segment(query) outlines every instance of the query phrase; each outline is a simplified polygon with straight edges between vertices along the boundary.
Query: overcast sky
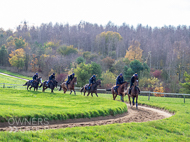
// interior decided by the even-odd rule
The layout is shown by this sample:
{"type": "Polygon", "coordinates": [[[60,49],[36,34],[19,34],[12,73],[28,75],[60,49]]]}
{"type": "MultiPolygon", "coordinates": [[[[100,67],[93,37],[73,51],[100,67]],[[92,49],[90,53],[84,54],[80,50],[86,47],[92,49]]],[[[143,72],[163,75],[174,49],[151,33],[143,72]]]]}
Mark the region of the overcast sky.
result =
{"type": "Polygon", "coordinates": [[[65,24],[66,23],[72,24],[77,24],[81,21],[83,21],[105,25],[110,21],[119,26],[123,23],[135,26],[135,27],[140,23],[144,26],[161,27],[165,25],[171,25],[175,26],[182,25],[190,26],[190,0],[127,0],[0,0],[0,28],[9,29],[14,29],[23,21],[27,21],[29,25],[33,25],[38,26],[42,23],[47,23],[52,22],[54,25],[56,22],[65,24]]]}

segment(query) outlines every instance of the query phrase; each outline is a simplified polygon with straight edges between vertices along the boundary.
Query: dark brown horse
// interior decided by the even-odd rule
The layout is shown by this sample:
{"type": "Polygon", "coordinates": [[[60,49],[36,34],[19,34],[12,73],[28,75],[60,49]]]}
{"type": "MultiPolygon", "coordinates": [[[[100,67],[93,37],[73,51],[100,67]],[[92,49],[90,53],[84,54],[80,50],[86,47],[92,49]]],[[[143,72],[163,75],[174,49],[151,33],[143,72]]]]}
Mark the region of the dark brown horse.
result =
{"type": "Polygon", "coordinates": [[[86,86],[87,87],[90,85],[88,84],[84,85],[81,89],[80,91],[82,95],[82,92],[84,92],[84,97],[85,95],[85,93],[88,92],[88,96],[87,94],[88,97],[91,92],[91,96],[93,97],[93,93],[95,93],[98,98],[97,92],[97,88],[98,86],[101,87],[101,80],[99,80],[97,81],[93,84],[92,85],[90,89],[86,90],[86,86]]]}
{"type": "Polygon", "coordinates": [[[129,88],[131,87],[128,87],[127,92],[129,100],[130,105],[132,108],[131,104],[131,100],[130,97],[134,98],[133,99],[133,107],[135,105],[134,100],[135,97],[136,99],[136,109],[138,109],[138,97],[139,91],[138,84],[138,80],[135,80],[135,81],[131,89],[131,94],[129,94],[129,88]]]}
{"type": "MultiPolygon", "coordinates": [[[[71,94],[73,89],[74,92],[76,96],[76,93],[74,87],[76,83],[77,85],[77,77],[74,77],[70,83],[68,85],[68,89],[70,90],[70,94],[71,94]]],[[[64,93],[68,90],[67,89],[66,82],[63,82],[60,86],[59,92],[60,90],[61,92],[61,87],[63,89],[64,93]]]]}
{"type": "Polygon", "coordinates": [[[23,86],[26,86],[27,85],[27,90],[28,90],[28,87],[31,90],[32,87],[34,87],[34,92],[35,90],[37,91],[38,90],[38,85],[39,85],[39,83],[42,83],[42,77],[38,77],[36,80],[32,82],[31,80],[30,81],[28,81],[23,86]],[[29,87],[30,87],[30,88],[29,87]]]}
{"type": "Polygon", "coordinates": [[[51,90],[51,92],[52,94],[55,87],[57,88],[57,83],[59,83],[55,80],[51,80],[48,85],[47,82],[48,81],[44,81],[40,86],[40,87],[43,86],[42,92],[43,92],[48,88],[52,89],[51,90]]]}
{"type": "Polygon", "coordinates": [[[114,89],[116,86],[115,84],[111,89],[106,89],[106,91],[111,91],[113,96],[113,99],[114,101],[117,96],[118,95],[122,96],[121,97],[121,101],[124,102],[124,98],[125,94],[124,92],[126,88],[127,90],[128,84],[128,82],[124,81],[123,83],[119,85],[118,90],[117,92],[119,93],[117,94],[114,89]]]}

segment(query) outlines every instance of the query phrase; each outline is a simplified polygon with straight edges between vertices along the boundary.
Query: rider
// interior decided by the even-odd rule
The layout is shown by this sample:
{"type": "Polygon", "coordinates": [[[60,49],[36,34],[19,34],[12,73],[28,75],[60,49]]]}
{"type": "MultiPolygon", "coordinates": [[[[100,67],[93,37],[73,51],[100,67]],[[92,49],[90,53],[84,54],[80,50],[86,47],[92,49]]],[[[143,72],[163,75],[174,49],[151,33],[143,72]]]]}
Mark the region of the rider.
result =
{"type": "Polygon", "coordinates": [[[53,73],[53,74],[49,76],[49,80],[47,82],[48,87],[49,86],[49,82],[53,80],[54,78],[55,80],[55,73],[53,73]]]}
{"type": "MultiPolygon", "coordinates": [[[[136,72],[131,78],[130,86],[129,93],[130,95],[131,93],[131,87],[132,87],[134,82],[136,81],[134,80],[138,80],[138,74],[136,72]]],[[[140,89],[138,87],[139,93],[140,95],[140,89]]]]}
{"type": "Polygon", "coordinates": [[[75,73],[70,74],[72,75],[68,75],[68,80],[66,82],[67,89],[68,89],[68,85],[73,79],[75,75],[75,73]]]}
{"type": "Polygon", "coordinates": [[[118,94],[118,93],[117,89],[120,87],[118,86],[124,82],[124,79],[122,73],[120,73],[116,80],[116,85],[115,90],[117,94],[118,94]]]}
{"type": "Polygon", "coordinates": [[[94,84],[96,81],[96,75],[93,75],[89,80],[89,88],[87,89],[91,90],[90,89],[93,83],[94,84]]]}
{"type": "Polygon", "coordinates": [[[37,80],[38,76],[38,73],[35,73],[34,77],[33,75],[33,80],[31,81],[32,83],[37,80]]]}

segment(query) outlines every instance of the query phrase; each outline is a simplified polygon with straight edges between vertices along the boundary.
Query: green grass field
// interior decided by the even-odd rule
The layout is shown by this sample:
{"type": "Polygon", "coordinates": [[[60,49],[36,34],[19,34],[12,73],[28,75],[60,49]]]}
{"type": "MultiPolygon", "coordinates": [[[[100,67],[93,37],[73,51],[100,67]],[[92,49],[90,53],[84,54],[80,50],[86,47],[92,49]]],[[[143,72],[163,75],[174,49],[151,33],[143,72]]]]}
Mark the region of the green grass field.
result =
{"type": "Polygon", "coordinates": [[[12,72],[1,69],[0,68],[0,72],[14,76],[19,77],[25,79],[31,80],[33,78],[31,77],[23,76],[23,75],[16,73],[12,73],[12,72]]]}
{"type": "MultiPolygon", "coordinates": [[[[172,117],[160,120],[153,121],[140,123],[133,123],[113,124],[100,126],[82,127],[67,128],[46,130],[42,132],[38,131],[37,132],[33,131],[12,133],[6,132],[0,132],[0,141],[4,141],[9,142],[11,141],[18,142],[22,141],[27,142],[33,142],[37,141],[42,142],[51,141],[49,142],[66,141],[96,141],[94,142],[101,141],[141,141],[167,141],[172,142],[179,141],[190,142],[190,99],[186,99],[186,101],[184,104],[182,98],[151,97],[149,101],[146,96],[139,96],[139,103],[166,109],[170,111],[176,113],[172,117]]],[[[18,108],[13,111],[18,112],[19,115],[24,115],[23,110],[27,110],[32,117],[31,106],[38,111],[41,115],[44,111],[55,110],[54,113],[60,112],[60,106],[65,105],[65,107],[70,106],[69,104],[73,103],[70,98],[75,101],[80,98],[88,102],[90,99],[90,104],[80,104],[88,107],[94,104],[98,101],[105,101],[107,104],[102,104],[102,109],[108,105],[112,106],[112,102],[123,104],[123,103],[111,100],[112,96],[108,94],[99,94],[99,98],[93,97],[84,97],[77,93],[77,96],[71,95],[70,97],[66,97],[70,95],[63,95],[62,92],[53,94],[47,93],[36,93],[28,91],[18,90],[14,91],[13,89],[1,89],[0,109],[5,115],[0,112],[2,116],[5,116],[10,109],[10,107],[14,107],[18,108]],[[65,99],[68,104],[62,104],[60,101],[65,99]],[[55,105],[51,105],[50,102],[56,102],[57,106],[55,105]],[[40,107],[38,105],[45,108],[47,110],[40,110],[40,107]],[[34,103],[34,106],[29,105],[27,106],[28,103],[34,103]],[[40,102],[45,105],[37,104],[36,101],[40,102]],[[18,106],[17,104],[21,103],[25,104],[18,106]],[[10,105],[15,103],[16,105],[10,105]],[[52,106],[49,108],[46,106],[52,106]],[[39,100],[43,100],[42,102],[39,100]]],[[[88,109],[92,112],[93,107],[88,109]]],[[[101,107],[97,106],[99,110],[101,107]]],[[[127,100],[126,96],[124,100],[127,100]]],[[[80,108],[85,110],[85,108],[80,108]]],[[[71,109],[73,106],[71,105],[71,109]]]]}
{"type": "Polygon", "coordinates": [[[8,121],[8,118],[14,117],[18,117],[20,118],[24,117],[29,119],[34,117],[37,118],[47,118],[50,120],[61,120],[77,118],[88,118],[100,116],[106,116],[111,114],[116,115],[114,114],[119,114],[127,111],[127,108],[125,104],[117,101],[111,101],[107,99],[105,99],[94,97],[95,98],[89,97],[84,97],[80,95],[74,96],[76,95],[72,95],[60,93],[46,93],[30,91],[22,90],[9,89],[5,89],[1,88],[0,91],[1,98],[0,105],[1,110],[0,113],[0,120],[1,122],[8,121]]]}
{"type": "Polygon", "coordinates": [[[13,84],[17,84],[22,85],[27,81],[20,79],[16,78],[7,76],[0,74],[0,83],[4,83],[13,84]]]}

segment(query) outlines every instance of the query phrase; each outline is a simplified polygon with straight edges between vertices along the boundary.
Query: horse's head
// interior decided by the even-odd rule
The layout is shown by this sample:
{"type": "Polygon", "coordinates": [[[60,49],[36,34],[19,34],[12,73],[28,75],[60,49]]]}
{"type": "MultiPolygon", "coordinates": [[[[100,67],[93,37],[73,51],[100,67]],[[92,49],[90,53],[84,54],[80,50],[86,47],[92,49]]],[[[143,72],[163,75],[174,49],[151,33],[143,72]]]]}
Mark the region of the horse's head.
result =
{"type": "Polygon", "coordinates": [[[138,80],[135,80],[134,85],[134,86],[138,86],[138,80]]]}
{"type": "Polygon", "coordinates": [[[100,78],[97,82],[97,86],[98,84],[100,88],[101,86],[101,81],[100,78]]]}
{"type": "Polygon", "coordinates": [[[77,77],[74,77],[74,82],[77,86],[77,77]]]}
{"type": "Polygon", "coordinates": [[[42,83],[42,77],[40,77],[36,80],[40,83],[42,83]]]}
{"type": "Polygon", "coordinates": [[[127,89],[129,83],[127,82],[125,82],[124,87],[124,89],[127,89]]]}

